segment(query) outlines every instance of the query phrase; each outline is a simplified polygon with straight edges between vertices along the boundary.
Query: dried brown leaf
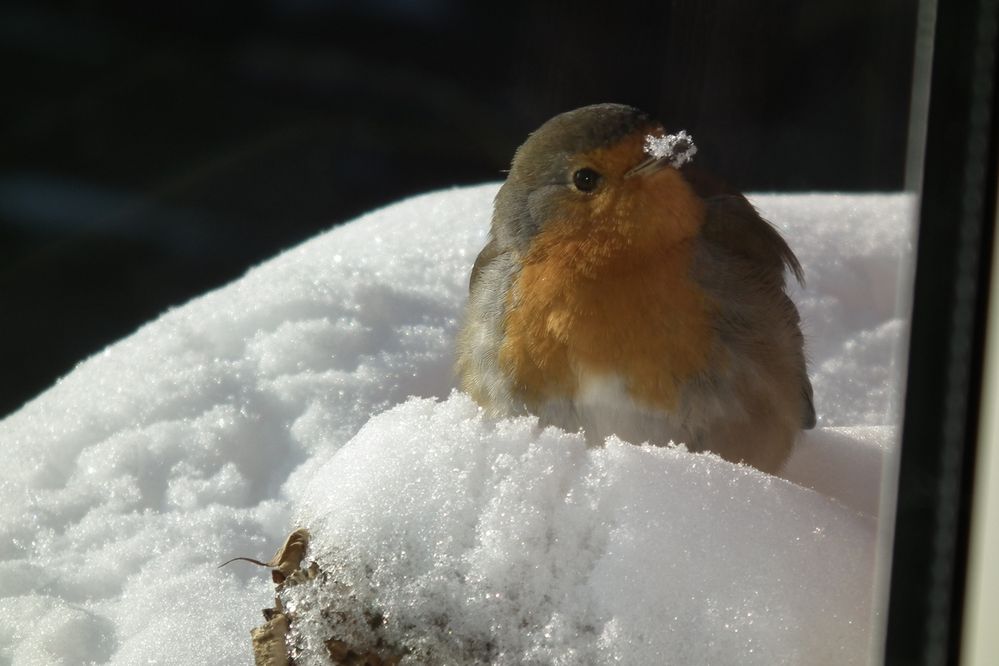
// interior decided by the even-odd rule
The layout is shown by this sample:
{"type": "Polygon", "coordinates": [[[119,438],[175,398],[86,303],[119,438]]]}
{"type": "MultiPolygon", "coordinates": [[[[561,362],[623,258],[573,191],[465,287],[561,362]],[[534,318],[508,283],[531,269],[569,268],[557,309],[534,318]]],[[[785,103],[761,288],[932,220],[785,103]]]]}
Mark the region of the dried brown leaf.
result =
{"type": "Polygon", "coordinates": [[[289,666],[290,662],[288,657],[286,643],[286,636],[289,630],[289,622],[287,616],[282,613],[274,613],[265,625],[251,630],[251,637],[254,656],[255,666],[289,666]]]}
{"type": "Polygon", "coordinates": [[[308,529],[301,528],[289,534],[282,546],[269,561],[264,562],[248,557],[235,557],[221,564],[219,568],[223,567],[235,561],[244,561],[273,569],[272,579],[277,585],[299,568],[307,550],[309,537],[308,529]]]}

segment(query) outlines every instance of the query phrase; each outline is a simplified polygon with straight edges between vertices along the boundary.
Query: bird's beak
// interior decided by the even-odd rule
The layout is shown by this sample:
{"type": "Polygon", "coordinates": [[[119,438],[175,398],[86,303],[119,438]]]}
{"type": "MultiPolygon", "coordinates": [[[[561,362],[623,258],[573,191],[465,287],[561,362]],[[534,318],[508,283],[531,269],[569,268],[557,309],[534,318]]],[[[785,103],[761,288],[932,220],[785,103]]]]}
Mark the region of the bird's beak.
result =
{"type": "Polygon", "coordinates": [[[665,156],[660,158],[653,157],[649,157],[641,162],[637,165],[629,170],[624,175],[625,178],[653,173],[671,164],[671,156],[665,156]]]}

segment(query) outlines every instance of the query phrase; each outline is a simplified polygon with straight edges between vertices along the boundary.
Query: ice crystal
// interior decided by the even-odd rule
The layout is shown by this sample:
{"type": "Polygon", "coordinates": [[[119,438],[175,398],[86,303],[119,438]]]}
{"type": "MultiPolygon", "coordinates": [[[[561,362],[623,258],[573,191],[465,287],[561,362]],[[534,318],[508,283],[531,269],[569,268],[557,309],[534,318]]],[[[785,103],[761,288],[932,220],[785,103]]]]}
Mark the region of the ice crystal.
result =
{"type": "Polygon", "coordinates": [[[697,148],[690,134],[681,129],[678,133],[663,136],[649,135],[645,136],[644,149],[645,153],[657,159],[669,159],[672,167],[678,168],[684,164],[691,161],[697,152],[697,148]]]}

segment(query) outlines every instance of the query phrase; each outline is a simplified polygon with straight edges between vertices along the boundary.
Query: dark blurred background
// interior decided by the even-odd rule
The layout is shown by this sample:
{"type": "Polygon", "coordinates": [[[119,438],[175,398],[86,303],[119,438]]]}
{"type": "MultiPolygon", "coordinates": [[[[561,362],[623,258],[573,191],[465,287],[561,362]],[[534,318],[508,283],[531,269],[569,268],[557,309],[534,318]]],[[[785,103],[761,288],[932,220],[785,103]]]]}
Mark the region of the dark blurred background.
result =
{"type": "Polygon", "coordinates": [[[893,190],[902,189],[915,31],[915,3],[898,0],[829,0],[825,2],[717,0],[480,3],[439,0],[215,2],[23,2],[0,3],[0,417],[16,409],[80,361],[167,309],[237,277],[254,263],[363,211],[420,191],[498,179],[526,133],[557,112],[593,102],[618,101],[645,108],[672,127],[689,129],[698,141],[700,163],[747,190],[893,190]]]}

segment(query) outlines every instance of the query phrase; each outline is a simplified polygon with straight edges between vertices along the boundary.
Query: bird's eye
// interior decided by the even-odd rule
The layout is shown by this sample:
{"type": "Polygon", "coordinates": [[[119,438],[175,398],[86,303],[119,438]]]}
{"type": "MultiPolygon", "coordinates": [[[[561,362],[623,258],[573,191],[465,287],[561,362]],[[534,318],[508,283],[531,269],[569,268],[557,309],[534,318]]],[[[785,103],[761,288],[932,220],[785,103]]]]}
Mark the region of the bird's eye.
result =
{"type": "Polygon", "coordinates": [[[576,189],[582,192],[592,192],[597,186],[600,179],[600,174],[590,168],[583,168],[573,172],[573,183],[576,189]]]}

